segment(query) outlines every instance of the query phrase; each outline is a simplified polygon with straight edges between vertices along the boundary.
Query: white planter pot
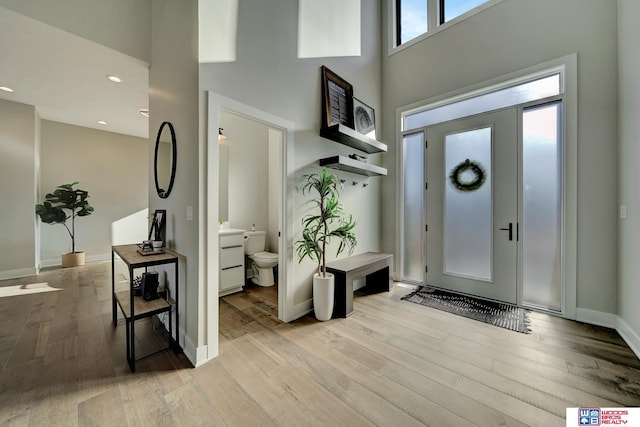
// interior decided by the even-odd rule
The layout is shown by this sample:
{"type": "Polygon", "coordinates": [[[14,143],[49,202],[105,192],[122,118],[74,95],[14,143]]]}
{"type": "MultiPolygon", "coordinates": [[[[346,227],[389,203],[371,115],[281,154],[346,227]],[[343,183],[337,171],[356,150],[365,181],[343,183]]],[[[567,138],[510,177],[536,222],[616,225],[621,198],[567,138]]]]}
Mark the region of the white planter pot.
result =
{"type": "Polygon", "coordinates": [[[71,267],[80,266],[85,264],[85,252],[72,252],[70,253],[66,253],[62,254],[61,259],[63,268],[71,267]]]}
{"type": "Polygon", "coordinates": [[[315,273],[313,280],[313,299],[314,313],[317,319],[321,321],[326,321],[331,319],[334,305],[334,292],[335,286],[333,274],[327,273],[325,278],[315,273]]]}

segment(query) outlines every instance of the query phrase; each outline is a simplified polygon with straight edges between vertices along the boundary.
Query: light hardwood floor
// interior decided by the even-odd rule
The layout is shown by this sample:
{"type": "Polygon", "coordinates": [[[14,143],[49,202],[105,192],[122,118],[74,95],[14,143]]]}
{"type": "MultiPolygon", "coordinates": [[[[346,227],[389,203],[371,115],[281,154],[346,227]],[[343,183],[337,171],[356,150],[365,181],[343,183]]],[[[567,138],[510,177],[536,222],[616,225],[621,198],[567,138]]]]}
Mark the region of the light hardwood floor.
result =
{"type": "MultiPolygon", "coordinates": [[[[353,316],[321,323],[308,316],[286,325],[277,319],[275,288],[248,287],[246,291],[220,299],[220,357],[195,370],[183,355],[166,352],[138,363],[136,373],[130,373],[125,358],[124,325],[114,328],[111,323],[110,263],[96,263],[77,268],[49,270],[37,277],[0,282],[0,286],[45,282],[63,291],[0,298],[0,426],[83,426],[102,425],[125,426],[247,426],[270,425],[397,426],[430,425],[434,426],[509,425],[564,426],[565,407],[586,406],[640,406],[640,362],[615,331],[532,313],[533,335],[520,334],[400,300],[410,290],[397,285],[390,293],[356,296],[353,316]]],[[[140,321],[138,349],[144,352],[165,344],[163,334],[154,330],[154,322],[140,321]]]]}

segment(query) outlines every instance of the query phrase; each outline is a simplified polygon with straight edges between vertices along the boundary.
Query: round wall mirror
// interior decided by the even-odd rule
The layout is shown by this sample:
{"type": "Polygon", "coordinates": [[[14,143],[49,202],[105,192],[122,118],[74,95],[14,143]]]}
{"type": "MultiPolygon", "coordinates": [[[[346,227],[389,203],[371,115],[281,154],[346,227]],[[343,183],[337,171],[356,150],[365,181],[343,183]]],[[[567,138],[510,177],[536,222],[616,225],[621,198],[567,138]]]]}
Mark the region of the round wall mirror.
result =
{"type": "Polygon", "coordinates": [[[164,121],[161,125],[158,131],[156,139],[154,159],[154,170],[155,184],[157,193],[160,198],[168,198],[174,183],[176,167],[176,153],[177,153],[175,132],[171,122],[164,121]]]}

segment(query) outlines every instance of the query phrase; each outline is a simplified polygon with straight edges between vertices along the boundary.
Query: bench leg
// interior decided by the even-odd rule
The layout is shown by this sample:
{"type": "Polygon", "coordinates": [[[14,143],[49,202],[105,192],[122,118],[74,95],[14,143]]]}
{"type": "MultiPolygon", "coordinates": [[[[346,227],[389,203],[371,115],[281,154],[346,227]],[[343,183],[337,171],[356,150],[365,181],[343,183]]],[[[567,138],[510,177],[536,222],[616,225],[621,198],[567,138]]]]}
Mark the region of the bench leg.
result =
{"type": "Polygon", "coordinates": [[[347,281],[346,274],[333,273],[335,278],[334,304],[333,315],[334,318],[345,318],[353,313],[353,285],[351,280],[347,281]]]}
{"type": "Polygon", "coordinates": [[[389,267],[386,267],[381,269],[366,276],[366,287],[367,291],[372,292],[387,292],[390,290],[391,286],[389,267]]]}

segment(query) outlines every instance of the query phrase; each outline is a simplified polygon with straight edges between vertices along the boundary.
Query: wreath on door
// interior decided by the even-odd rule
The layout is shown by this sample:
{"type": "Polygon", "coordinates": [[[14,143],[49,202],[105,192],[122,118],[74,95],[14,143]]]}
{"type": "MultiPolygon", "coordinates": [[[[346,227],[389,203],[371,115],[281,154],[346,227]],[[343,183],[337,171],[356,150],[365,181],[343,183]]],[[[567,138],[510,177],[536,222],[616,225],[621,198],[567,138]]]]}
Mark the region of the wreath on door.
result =
{"type": "Polygon", "coordinates": [[[449,176],[451,182],[454,187],[461,192],[471,192],[477,190],[482,187],[482,186],[486,180],[486,173],[484,167],[478,162],[467,159],[466,160],[457,165],[451,172],[449,176]],[[471,172],[473,176],[470,180],[463,180],[463,174],[466,172],[471,172]]]}

